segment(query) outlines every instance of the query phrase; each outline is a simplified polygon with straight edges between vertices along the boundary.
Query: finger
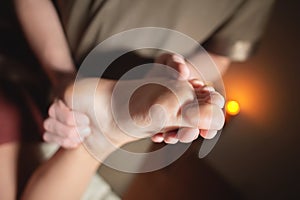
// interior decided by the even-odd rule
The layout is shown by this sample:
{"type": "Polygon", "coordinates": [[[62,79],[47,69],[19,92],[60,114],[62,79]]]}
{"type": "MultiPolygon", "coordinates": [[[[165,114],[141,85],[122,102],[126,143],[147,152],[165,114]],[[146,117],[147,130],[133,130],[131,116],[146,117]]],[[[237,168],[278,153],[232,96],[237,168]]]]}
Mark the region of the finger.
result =
{"type": "Polygon", "coordinates": [[[154,135],[151,137],[151,140],[156,143],[160,143],[164,141],[163,133],[158,133],[154,135]]]}
{"type": "Polygon", "coordinates": [[[199,133],[199,129],[193,128],[181,128],[178,130],[177,137],[178,138],[180,142],[185,143],[189,143],[196,139],[198,137],[199,133]]]}
{"type": "Polygon", "coordinates": [[[170,66],[172,68],[178,72],[175,77],[176,79],[181,80],[187,80],[189,78],[190,72],[190,71],[187,65],[182,57],[178,55],[173,54],[169,60],[167,61],[166,65],[170,66]]]}
{"type": "Polygon", "coordinates": [[[178,142],[177,133],[176,131],[170,131],[172,132],[164,133],[163,132],[164,141],[165,143],[172,144],[176,144],[178,142]]]}
{"type": "Polygon", "coordinates": [[[207,139],[211,139],[214,138],[218,131],[216,130],[200,130],[200,134],[203,138],[207,139]]]}
{"type": "Polygon", "coordinates": [[[68,126],[60,122],[53,118],[49,118],[44,121],[44,127],[46,131],[57,134],[58,135],[61,137],[66,138],[78,138],[79,136],[83,139],[92,133],[90,127],[86,126],[82,127],[70,126],[68,126]]]}
{"type": "Polygon", "coordinates": [[[50,116],[56,119],[64,124],[71,126],[78,125],[88,125],[89,123],[89,118],[85,115],[82,113],[70,110],[61,100],[58,100],[53,103],[49,110],[49,116],[50,116]]]}
{"type": "Polygon", "coordinates": [[[58,105],[58,100],[56,99],[51,105],[48,111],[48,115],[51,117],[55,118],[56,116],[55,112],[56,114],[55,110],[58,105]]]}
{"type": "Polygon", "coordinates": [[[50,143],[54,143],[59,145],[64,148],[69,149],[78,147],[79,143],[80,144],[79,142],[75,142],[71,140],[65,140],[65,139],[60,137],[60,136],[53,134],[54,133],[45,132],[43,136],[43,140],[50,143]]]}
{"type": "MultiPolygon", "coordinates": [[[[219,130],[223,127],[225,120],[224,115],[221,109],[217,106],[213,104],[191,104],[184,106],[182,109],[182,124],[179,124],[179,126],[193,127],[197,127],[199,129],[205,129],[209,130],[210,129],[219,130]]],[[[177,119],[181,121],[181,118],[177,119]]]]}
{"type": "Polygon", "coordinates": [[[62,146],[66,145],[64,144],[69,145],[69,144],[76,145],[74,144],[78,145],[82,143],[83,142],[83,138],[78,135],[74,135],[73,137],[68,137],[62,136],[52,132],[48,131],[46,131],[43,135],[44,140],[48,142],[55,143],[59,145],[64,145],[62,146]]]}

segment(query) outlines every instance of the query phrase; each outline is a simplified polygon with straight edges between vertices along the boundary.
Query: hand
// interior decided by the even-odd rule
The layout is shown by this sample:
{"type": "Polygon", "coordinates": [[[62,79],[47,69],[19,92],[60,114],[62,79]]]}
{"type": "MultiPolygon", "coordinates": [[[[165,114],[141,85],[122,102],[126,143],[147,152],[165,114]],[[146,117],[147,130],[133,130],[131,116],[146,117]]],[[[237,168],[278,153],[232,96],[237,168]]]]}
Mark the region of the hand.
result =
{"type": "Polygon", "coordinates": [[[84,114],[79,112],[73,111],[69,108],[60,100],[56,100],[49,109],[49,116],[44,122],[44,127],[46,132],[44,133],[43,138],[46,142],[55,143],[65,148],[76,148],[91,132],[89,125],[89,118],[84,114]]]}

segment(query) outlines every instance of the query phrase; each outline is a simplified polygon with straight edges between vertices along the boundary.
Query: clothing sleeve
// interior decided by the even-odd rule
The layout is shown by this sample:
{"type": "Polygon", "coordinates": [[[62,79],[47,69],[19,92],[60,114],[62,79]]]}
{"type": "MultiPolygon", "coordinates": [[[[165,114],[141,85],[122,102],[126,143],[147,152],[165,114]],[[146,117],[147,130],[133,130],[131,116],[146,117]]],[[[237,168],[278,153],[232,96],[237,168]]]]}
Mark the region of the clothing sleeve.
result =
{"type": "Polygon", "coordinates": [[[234,61],[244,61],[252,55],[256,49],[257,46],[272,7],[274,0],[248,0],[241,4],[241,5],[233,15],[219,28],[215,31],[213,35],[206,40],[203,44],[204,48],[208,51],[216,54],[228,57],[234,61]]]}

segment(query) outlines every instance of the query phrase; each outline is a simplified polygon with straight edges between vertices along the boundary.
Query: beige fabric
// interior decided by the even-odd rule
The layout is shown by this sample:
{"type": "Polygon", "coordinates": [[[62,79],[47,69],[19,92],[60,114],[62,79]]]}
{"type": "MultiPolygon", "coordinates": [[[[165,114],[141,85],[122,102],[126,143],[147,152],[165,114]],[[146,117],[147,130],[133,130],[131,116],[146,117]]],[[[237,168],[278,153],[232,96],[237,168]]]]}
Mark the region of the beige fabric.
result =
{"type": "Polygon", "coordinates": [[[209,39],[204,46],[207,50],[212,51],[215,53],[231,57],[232,60],[243,61],[247,59],[253,52],[256,48],[259,39],[263,32],[265,24],[267,20],[273,4],[275,0],[249,0],[244,2],[240,8],[236,12],[231,19],[227,22],[214,34],[209,39]]]}
{"type": "Polygon", "coordinates": [[[188,35],[201,43],[206,41],[205,46],[209,51],[230,57],[234,60],[245,60],[251,53],[261,34],[269,12],[274,0],[168,0],[98,0],[58,0],[58,6],[60,11],[67,36],[74,56],[77,62],[80,62],[93,47],[105,39],[114,34],[133,28],[150,26],[155,27],[163,27],[179,31],[188,35]]]}
{"type": "Polygon", "coordinates": [[[232,16],[242,3],[242,0],[175,0],[163,0],[165,1],[155,0],[151,1],[147,0],[77,0],[70,1],[59,1],[58,4],[67,36],[74,56],[77,61],[81,61],[84,56],[94,47],[102,41],[112,35],[132,28],[152,26],[153,27],[162,27],[176,30],[188,35],[201,43],[208,39],[212,33],[216,31],[224,22],[232,16]]]}

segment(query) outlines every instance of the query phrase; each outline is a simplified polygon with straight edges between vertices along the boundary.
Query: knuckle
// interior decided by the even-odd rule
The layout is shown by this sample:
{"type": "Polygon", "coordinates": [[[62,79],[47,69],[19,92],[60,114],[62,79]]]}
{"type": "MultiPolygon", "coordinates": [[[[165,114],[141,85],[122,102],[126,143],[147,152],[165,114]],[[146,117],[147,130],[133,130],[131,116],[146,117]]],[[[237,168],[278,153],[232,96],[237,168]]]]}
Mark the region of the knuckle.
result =
{"type": "Polygon", "coordinates": [[[65,137],[69,139],[73,139],[73,138],[77,137],[77,132],[76,127],[68,127],[66,128],[65,137]]]}
{"type": "Polygon", "coordinates": [[[66,127],[65,130],[64,134],[65,138],[72,138],[74,134],[73,129],[69,127],[66,127]]]}
{"type": "Polygon", "coordinates": [[[68,125],[74,125],[74,120],[75,122],[74,118],[73,113],[74,112],[68,111],[66,113],[65,119],[65,123],[68,125]]]}

